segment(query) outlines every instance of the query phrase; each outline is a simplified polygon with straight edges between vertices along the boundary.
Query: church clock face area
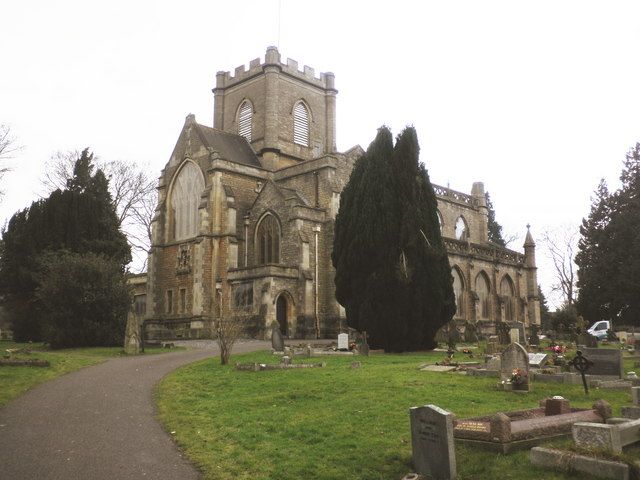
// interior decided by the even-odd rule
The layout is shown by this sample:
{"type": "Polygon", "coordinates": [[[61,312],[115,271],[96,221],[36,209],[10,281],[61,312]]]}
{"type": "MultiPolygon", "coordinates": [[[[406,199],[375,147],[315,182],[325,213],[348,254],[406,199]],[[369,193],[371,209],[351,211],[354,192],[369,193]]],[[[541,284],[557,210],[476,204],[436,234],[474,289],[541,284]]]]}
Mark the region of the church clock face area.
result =
{"type": "MultiPolygon", "coordinates": [[[[364,151],[357,145],[342,153],[336,149],[336,87],[334,74],[299,65],[294,59],[283,60],[277,48],[269,46],[263,58],[257,58],[231,72],[218,71],[214,88],[213,127],[188,115],[158,184],[159,198],[152,227],[154,241],[148,258],[146,322],[149,338],[200,338],[209,336],[218,318],[231,317],[248,323],[252,336],[269,339],[274,324],[288,338],[334,338],[345,323],[345,311],[335,299],[334,271],[331,261],[334,223],[341,193],[358,158],[364,151]]],[[[539,324],[539,313],[534,244],[528,233],[524,254],[492,244],[488,239],[488,213],[483,183],[474,183],[470,194],[434,185],[438,206],[438,220],[456,283],[456,322],[475,325],[481,331],[502,320],[539,324]]]]}

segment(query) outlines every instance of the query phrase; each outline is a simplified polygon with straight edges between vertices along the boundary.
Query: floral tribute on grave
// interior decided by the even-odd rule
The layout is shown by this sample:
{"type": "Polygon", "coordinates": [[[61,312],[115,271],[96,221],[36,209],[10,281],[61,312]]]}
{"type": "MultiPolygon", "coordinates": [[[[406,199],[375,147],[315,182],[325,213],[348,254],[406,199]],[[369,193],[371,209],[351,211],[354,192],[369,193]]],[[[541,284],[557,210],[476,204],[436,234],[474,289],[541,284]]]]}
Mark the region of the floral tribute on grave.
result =
{"type": "Polygon", "coordinates": [[[509,412],[500,412],[490,415],[462,419],[454,421],[454,436],[457,441],[488,449],[505,453],[515,449],[527,448],[553,438],[571,435],[572,424],[579,422],[604,423],[611,415],[611,408],[607,402],[600,400],[594,404],[592,409],[583,409],[571,408],[568,400],[560,397],[542,399],[540,408],[513,411],[509,412]]]}

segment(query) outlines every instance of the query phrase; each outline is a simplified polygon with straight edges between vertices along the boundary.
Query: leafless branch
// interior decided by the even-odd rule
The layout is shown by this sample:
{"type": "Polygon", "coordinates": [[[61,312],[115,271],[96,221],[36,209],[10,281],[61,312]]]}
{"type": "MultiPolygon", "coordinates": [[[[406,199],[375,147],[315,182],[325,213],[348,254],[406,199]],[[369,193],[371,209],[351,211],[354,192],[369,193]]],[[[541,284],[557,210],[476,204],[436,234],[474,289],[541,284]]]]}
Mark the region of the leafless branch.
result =
{"type": "Polygon", "coordinates": [[[214,330],[214,334],[216,341],[219,345],[221,362],[222,366],[228,364],[228,363],[234,343],[245,333],[245,323],[243,317],[232,317],[228,316],[217,319],[214,330]]]}
{"type": "MultiPolygon", "coordinates": [[[[12,169],[3,162],[12,158],[16,152],[22,149],[22,146],[18,144],[15,136],[11,132],[9,125],[0,124],[0,181],[5,173],[9,172],[12,169]]],[[[3,193],[3,189],[0,189],[0,198],[3,193]]]]}
{"type": "MultiPolygon", "coordinates": [[[[151,224],[154,215],[157,200],[156,181],[149,173],[130,162],[119,160],[105,162],[94,157],[97,167],[103,171],[109,180],[109,187],[114,207],[122,229],[127,236],[131,248],[140,252],[143,258],[151,246],[151,224]]],[[[72,179],[75,164],[81,154],[79,151],[56,152],[46,164],[45,175],[41,180],[46,195],[57,189],[66,189],[68,179],[72,179]]]]}
{"type": "Polygon", "coordinates": [[[546,231],[543,234],[543,241],[547,248],[547,253],[554,266],[555,282],[551,285],[551,289],[561,293],[566,304],[571,305],[574,303],[576,292],[577,268],[574,262],[575,252],[579,235],[576,227],[565,227],[554,232],[546,231]]]}

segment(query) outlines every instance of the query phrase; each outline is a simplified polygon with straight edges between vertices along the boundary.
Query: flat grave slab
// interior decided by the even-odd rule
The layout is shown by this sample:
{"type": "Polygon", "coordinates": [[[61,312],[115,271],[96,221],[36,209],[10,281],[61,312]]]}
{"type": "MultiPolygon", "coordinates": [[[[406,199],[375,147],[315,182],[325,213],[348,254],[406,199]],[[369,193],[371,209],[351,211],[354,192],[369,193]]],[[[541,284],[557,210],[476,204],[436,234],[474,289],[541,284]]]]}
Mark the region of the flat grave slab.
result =
{"type": "Polygon", "coordinates": [[[532,367],[540,368],[546,365],[547,361],[548,361],[549,355],[545,353],[529,353],[528,356],[529,361],[529,365],[532,367]]]}
{"type": "Polygon", "coordinates": [[[509,412],[499,412],[492,415],[456,420],[454,424],[455,440],[482,448],[507,453],[515,449],[528,448],[541,442],[558,437],[571,435],[571,428],[574,423],[584,421],[594,423],[604,423],[611,415],[610,406],[602,401],[596,402],[593,409],[578,409],[570,408],[569,402],[563,399],[546,399],[543,407],[509,412]]]}
{"type": "Polygon", "coordinates": [[[449,372],[454,371],[458,368],[456,366],[452,366],[430,365],[426,365],[419,370],[423,371],[442,372],[449,372]]]}

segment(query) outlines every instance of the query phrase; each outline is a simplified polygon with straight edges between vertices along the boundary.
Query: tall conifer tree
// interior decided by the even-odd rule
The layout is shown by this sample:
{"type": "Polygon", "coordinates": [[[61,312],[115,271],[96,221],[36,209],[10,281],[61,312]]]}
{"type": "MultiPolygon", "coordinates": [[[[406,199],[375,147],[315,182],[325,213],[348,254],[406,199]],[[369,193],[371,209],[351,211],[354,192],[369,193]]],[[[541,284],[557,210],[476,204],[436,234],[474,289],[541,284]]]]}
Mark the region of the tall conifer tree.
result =
{"type": "Polygon", "coordinates": [[[578,310],[589,322],[603,319],[611,319],[623,325],[640,325],[640,143],[627,153],[620,179],[622,186],[611,195],[602,181],[599,186],[588,218],[584,220],[580,230],[582,235],[576,260],[579,270],[579,287],[578,310]]]}
{"type": "Polygon", "coordinates": [[[131,258],[129,246],[122,232],[108,192],[108,181],[99,169],[93,176],[92,154],[87,150],[83,151],[74,171],[74,177],[69,181],[67,189],[54,191],[48,198],[33,202],[29,208],[14,214],[3,234],[3,254],[0,260],[0,292],[4,297],[14,319],[13,329],[16,340],[38,340],[42,338],[41,319],[35,295],[42,269],[42,258],[61,251],[83,254],[95,254],[103,256],[116,263],[122,274],[131,258]]]}
{"type": "Polygon", "coordinates": [[[455,310],[455,305],[449,263],[439,230],[436,210],[437,202],[426,171],[418,162],[419,149],[415,130],[409,127],[400,135],[394,149],[391,132],[383,126],[365,154],[359,159],[341,196],[340,210],[336,219],[334,246],[332,258],[336,271],[336,298],[346,308],[348,322],[351,327],[368,333],[371,345],[389,351],[401,351],[434,348],[433,338],[437,329],[450,320],[455,310]]]}

